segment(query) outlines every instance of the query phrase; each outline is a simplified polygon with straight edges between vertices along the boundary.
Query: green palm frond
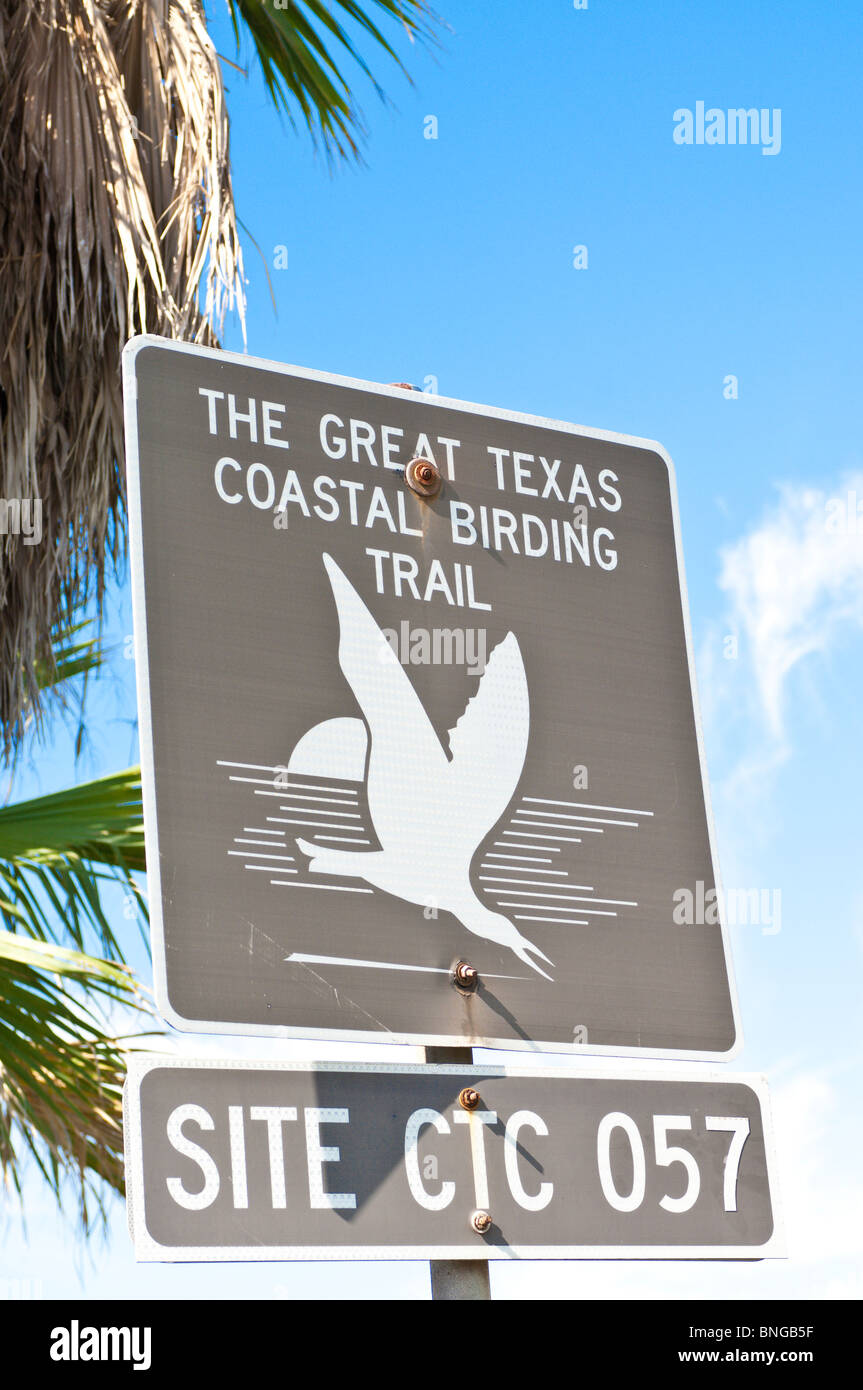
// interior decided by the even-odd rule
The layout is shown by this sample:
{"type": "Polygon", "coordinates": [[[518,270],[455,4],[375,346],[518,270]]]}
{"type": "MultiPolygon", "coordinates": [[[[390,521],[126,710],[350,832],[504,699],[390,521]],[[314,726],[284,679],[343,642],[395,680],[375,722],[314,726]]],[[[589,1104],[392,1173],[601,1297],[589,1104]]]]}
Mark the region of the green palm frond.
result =
{"type": "Polygon", "coordinates": [[[0,809],[0,919],[9,930],[26,933],[37,940],[50,941],[66,937],[79,949],[85,949],[88,930],[96,933],[101,948],[110,958],[121,961],[123,954],[103,902],[102,887],[110,882],[120,885],[132,910],[128,915],[142,919],[146,917],[141,891],[131,874],[145,869],[140,769],[131,769],[0,809]]]}
{"type": "Polygon", "coordinates": [[[38,657],[35,666],[35,676],[40,689],[44,690],[56,688],[63,683],[82,675],[86,676],[99,670],[104,662],[104,654],[98,637],[81,638],[81,634],[91,629],[93,625],[90,620],[83,620],[61,629],[54,638],[50,658],[38,657]]]}
{"type": "MultiPolygon", "coordinates": [[[[33,1162],[59,1201],[68,1180],[75,1182],[82,1229],[89,1230],[94,1213],[104,1217],[104,1185],[122,1192],[122,1089],[129,1040],[115,1036],[100,1018],[104,1009],[124,1005],[144,1007],[138,986],[122,959],[124,946],[115,934],[105,896],[106,886],[119,883],[140,922],[147,918],[141,892],[132,875],[144,867],[140,772],[135,768],[0,809],[0,920],[9,930],[0,931],[0,1174],[20,1195],[22,1159],[33,1162]],[[85,941],[94,933],[107,960],[84,952],[85,941]]],[[[66,646],[59,652],[58,668],[64,665],[63,651],[76,669],[80,658],[66,646]]]]}
{"type": "Polygon", "coordinates": [[[298,119],[329,154],[357,158],[359,151],[357,139],[364,131],[362,116],[342,69],[345,61],[353,62],[382,98],[384,93],[344,22],[352,26],[357,36],[368,39],[406,75],[404,64],[376,21],[396,23],[410,40],[430,40],[434,37],[436,19],[425,0],[314,0],[287,0],[281,4],[250,0],[227,0],[239,53],[241,21],[250,35],[271,98],[294,125],[298,119]]]}
{"type": "Polygon", "coordinates": [[[48,863],[56,856],[72,856],[96,862],[126,865],[130,869],[145,869],[142,816],[140,768],[134,767],[53,793],[0,809],[0,858],[38,858],[48,863]]]}
{"type": "Polygon", "coordinates": [[[144,1008],[144,1003],[128,968],[52,944],[41,943],[0,931],[0,1175],[20,1196],[23,1159],[31,1159],[59,1201],[66,1180],[72,1178],[77,1188],[81,1221],[85,1231],[91,1225],[93,1212],[103,1213],[101,1184],[123,1191],[122,1134],[122,1086],[125,1073],[126,1041],[109,1033],[96,1006],[144,1008]]]}
{"type": "MultiPolygon", "coordinates": [[[[47,716],[56,710],[66,717],[74,716],[77,722],[75,737],[75,752],[78,757],[85,738],[84,706],[90,677],[98,672],[104,664],[105,654],[98,635],[85,635],[94,628],[94,620],[86,619],[81,621],[61,624],[52,636],[52,646],[35,658],[32,677],[43,698],[24,709],[29,735],[39,737],[45,732],[47,716]]],[[[10,751],[13,765],[21,749],[13,745],[10,751]]]]}
{"type": "MultiPolygon", "coordinates": [[[[21,1194],[22,1164],[33,1163],[59,1201],[70,1178],[76,1187],[81,1225],[87,1231],[95,1214],[104,1215],[105,1186],[122,1191],[122,1090],[128,1040],[114,1036],[101,1017],[106,1008],[143,1005],[139,989],[122,959],[122,944],[114,932],[104,889],[119,884],[132,911],[123,914],[145,920],[144,900],[132,874],[145,868],[139,769],[131,769],[0,809],[0,923],[8,929],[0,932],[0,1174],[11,1188],[21,1194]],[[95,936],[106,959],[85,952],[86,938],[95,936]]],[[[64,702],[69,683],[98,669],[103,657],[98,641],[87,636],[87,622],[65,624],[38,676],[43,687],[64,702]]]]}

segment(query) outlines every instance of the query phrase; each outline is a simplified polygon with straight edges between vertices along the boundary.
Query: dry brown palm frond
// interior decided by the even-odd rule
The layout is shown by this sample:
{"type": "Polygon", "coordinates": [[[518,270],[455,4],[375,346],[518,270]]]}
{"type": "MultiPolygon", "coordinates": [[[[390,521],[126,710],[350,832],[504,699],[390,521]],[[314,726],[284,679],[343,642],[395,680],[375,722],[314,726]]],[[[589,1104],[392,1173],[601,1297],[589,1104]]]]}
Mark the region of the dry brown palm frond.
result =
{"type": "Polygon", "coordinates": [[[0,0],[0,499],[41,499],[42,539],[30,545],[24,535],[0,534],[0,743],[7,754],[20,736],[24,708],[39,716],[39,672],[52,662],[51,634],[61,613],[78,611],[123,552],[122,418],[119,363],[122,346],[133,333],[145,331],[212,343],[229,307],[242,307],[242,266],[228,163],[228,123],[219,61],[206,30],[200,0],[0,0]]]}

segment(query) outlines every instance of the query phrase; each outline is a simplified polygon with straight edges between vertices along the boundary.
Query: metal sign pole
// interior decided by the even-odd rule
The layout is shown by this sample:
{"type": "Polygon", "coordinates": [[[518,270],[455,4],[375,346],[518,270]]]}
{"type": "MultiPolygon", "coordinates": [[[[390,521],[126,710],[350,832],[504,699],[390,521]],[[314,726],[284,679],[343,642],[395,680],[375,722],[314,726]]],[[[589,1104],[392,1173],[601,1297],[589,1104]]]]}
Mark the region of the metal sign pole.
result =
{"type": "MultiPolygon", "coordinates": [[[[433,1261],[429,1262],[432,1297],[432,1301],[486,1301],[491,1300],[488,1261],[433,1261]]],[[[473,1048],[445,1047],[425,1047],[425,1058],[427,1063],[473,1065],[473,1048]]],[[[408,481],[418,491],[422,491],[424,483],[429,487],[429,479],[413,478],[408,481]]],[[[412,384],[404,382],[392,384],[413,390],[412,384]]]]}
{"type": "MultiPolygon", "coordinates": [[[[432,1301],[490,1301],[489,1261],[485,1260],[431,1260],[430,1266],[432,1301]]],[[[473,1048],[441,1047],[425,1047],[425,1059],[428,1064],[473,1065],[473,1048]]]]}

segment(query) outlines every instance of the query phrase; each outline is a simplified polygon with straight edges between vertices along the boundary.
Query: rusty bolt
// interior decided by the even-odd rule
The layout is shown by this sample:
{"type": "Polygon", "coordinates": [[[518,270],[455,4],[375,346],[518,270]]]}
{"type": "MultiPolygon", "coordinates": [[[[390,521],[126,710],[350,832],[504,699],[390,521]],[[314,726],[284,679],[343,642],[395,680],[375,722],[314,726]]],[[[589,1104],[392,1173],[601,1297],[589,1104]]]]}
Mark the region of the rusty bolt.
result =
{"type": "Polygon", "coordinates": [[[471,1226],[478,1234],[485,1234],[490,1228],[492,1224],[492,1219],[491,1215],[488,1211],[480,1209],[475,1211],[471,1218],[471,1226]]]}
{"type": "Polygon", "coordinates": [[[408,462],[405,469],[405,480],[413,491],[426,498],[434,498],[440,490],[442,483],[440,471],[432,460],[422,457],[415,457],[408,462]]]}
{"type": "Polygon", "coordinates": [[[460,1091],[458,1099],[461,1106],[466,1110],[471,1111],[477,1108],[481,1099],[479,1094],[474,1088],[466,1087],[460,1091]]]}
{"type": "Polygon", "coordinates": [[[401,381],[397,382],[393,382],[388,384],[393,387],[409,390],[413,390],[414,388],[412,384],[406,382],[401,381]]]}
{"type": "Polygon", "coordinates": [[[476,968],[464,960],[460,960],[455,966],[453,974],[456,985],[465,991],[473,991],[478,987],[479,977],[476,968]]]}

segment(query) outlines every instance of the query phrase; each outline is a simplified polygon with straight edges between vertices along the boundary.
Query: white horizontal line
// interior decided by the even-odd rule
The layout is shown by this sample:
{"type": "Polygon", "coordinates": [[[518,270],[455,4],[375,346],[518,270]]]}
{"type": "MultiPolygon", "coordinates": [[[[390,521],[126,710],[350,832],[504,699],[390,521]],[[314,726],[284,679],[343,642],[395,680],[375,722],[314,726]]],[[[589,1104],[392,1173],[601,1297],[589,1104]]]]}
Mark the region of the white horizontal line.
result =
{"type": "MultiPolygon", "coordinates": [[[[284,847],[284,838],[277,841],[271,840],[254,839],[239,837],[234,837],[235,843],[269,846],[275,848],[284,847]]],[[[279,832],[269,832],[276,835],[279,832]]]]}
{"type": "MultiPolygon", "coordinates": [[[[625,900],[614,900],[594,897],[588,898],[583,898],[574,896],[567,899],[569,901],[586,903],[590,906],[596,903],[601,903],[615,906],[620,905],[637,907],[639,903],[625,900]]],[[[564,887],[581,887],[581,885],[545,885],[539,884],[538,886],[544,886],[553,888],[564,887]]],[[[527,880],[513,881],[519,885],[529,882],[527,880]]],[[[544,894],[538,895],[531,895],[544,897],[550,895],[544,894]]],[[[578,909],[584,911],[588,909],[578,909]]],[[[492,890],[496,892],[501,890],[492,890]]]]}
{"type": "MultiPolygon", "coordinates": [[[[529,833],[528,827],[542,827],[548,830],[578,829],[580,833],[605,833],[602,829],[577,825],[570,826],[558,823],[540,821],[520,822],[515,816],[511,823],[517,828],[517,832],[525,835],[529,833]]],[[[549,836],[546,838],[562,838],[558,836],[549,836]]],[[[504,834],[511,833],[505,831],[504,834]]]]}
{"type": "MultiPolygon", "coordinates": [[[[296,782],[288,781],[288,787],[296,786],[298,790],[307,791],[324,791],[339,795],[357,796],[358,792],[354,788],[362,785],[358,782],[349,787],[329,786],[307,782],[296,782]]],[[[218,766],[233,767],[256,771],[267,771],[277,774],[284,774],[287,770],[289,779],[304,775],[296,773],[292,774],[282,765],[261,765],[217,760],[218,766]]],[[[257,779],[261,780],[274,780],[272,779],[257,779]]]]}
{"type": "Polygon", "coordinates": [[[265,783],[271,786],[275,785],[274,778],[270,777],[266,778],[248,777],[239,776],[235,774],[231,774],[228,779],[234,781],[241,783],[265,783]]]}
{"type": "Polygon", "coordinates": [[[561,876],[565,877],[568,871],[530,868],[524,868],[519,865],[514,863],[508,865],[481,863],[480,868],[496,869],[499,868],[504,869],[508,872],[518,872],[523,873],[536,872],[546,875],[561,876]]]}
{"type": "MultiPolygon", "coordinates": [[[[355,834],[363,835],[365,826],[351,827],[327,823],[287,820],[283,818],[270,816],[267,820],[288,824],[300,825],[304,826],[318,824],[328,830],[338,830],[346,832],[344,836],[323,836],[315,833],[311,838],[316,840],[321,839],[342,840],[347,843],[370,843],[370,841],[356,840],[352,838],[355,834]]],[[[280,833],[285,836],[285,831],[272,833],[280,833]]]]}
{"type": "MultiPolygon", "coordinates": [[[[366,968],[451,975],[452,971],[448,968],[412,965],[370,960],[293,953],[285,960],[301,963],[348,966],[366,968]]],[[[526,979],[528,977],[484,973],[484,978],[514,980],[526,979]]]]}
{"type": "Polygon", "coordinates": [[[263,828],[257,827],[244,827],[245,833],[255,834],[278,835],[284,837],[285,832],[276,830],[275,831],[268,827],[263,828]]]}
{"type": "MultiPolygon", "coordinates": [[[[551,839],[573,843],[581,843],[581,839],[577,837],[548,835],[544,834],[540,834],[532,835],[531,831],[523,830],[516,831],[504,831],[503,835],[512,835],[519,834],[529,838],[536,838],[544,840],[551,839]]],[[[542,846],[546,848],[552,848],[548,846],[542,846]]]]}
{"type": "Polygon", "coordinates": [[[525,914],[513,914],[515,920],[546,922],[569,925],[587,926],[591,924],[585,920],[571,918],[553,917],[525,914]]]}
{"type": "Polygon", "coordinates": [[[271,880],[272,883],[278,886],[292,886],[301,888],[318,889],[326,891],[336,891],[362,893],[372,893],[374,889],[368,888],[361,888],[349,887],[321,884],[299,883],[283,882],[279,880],[271,880]]]}
{"type": "Polygon", "coordinates": [[[250,871],[277,872],[287,872],[293,874],[298,872],[298,870],[285,868],[283,866],[272,863],[268,863],[261,865],[246,864],[245,868],[250,871]]]}
{"type": "MultiPolygon", "coordinates": [[[[300,792],[315,791],[321,791],[336,795],[357,797],[362,786],[362,782],[355,782],[341,786],[334,786],[309,782],[289,780],[287,789],[296,788],[300,792]]],[[[289,774],[289,778],[302,774],[289,774]]]]}
{"type": "MultiPolygon", "coordinates": [[[[521,910],[528,908],[529,912],[567,912],[567,921],[573,913],[585,915],[585,908],[562,908],[551,902],[507,902],[498,902],[499,908],[521,908],[521,910]]],[[[617,917],[617,912],[602,912],[599,916],[608,917],[617,917]]],[[[542,892],[535,897],[545,898],[549,895],[542,892]]]]}
{"type": "Polygon", "coordinates": [[[539,804],[558,805],[570,807],[577,809],[606,810],[653,817],[654,812],[638,810],[634,808],[626,808],[610,806],[593,805],[588,803],[574,803],[567,801],[553,800],[535,797],[523,797],[523,801],[539,804]]]}
{"type": "Polygon", "coordinates": [[[224,760],[216,760],[218,766],[242,768],[249,770],[259,770],[277,772],[279,769],[278,765],[268,765],[248,764],[243,762],[239,762],[224,760]]]}
{"type": "Polygon", "coordinates": [[[372,842],[367,839],[353,839],[347,836],[327,835],[316,834],[312,838],[315,842],[320,841],[338,842],[359,845],[368,845],[372,842]]]}
{"type": "Polygon", "coordinates": [[[293,861],[294,856],[290,855],[281,855],[277,854],[273,855],[258,852],[246,851],[235,851],[227,851],[228,854],[243,857],[247,859],[254,858],[260,858],[272,861],[278,861],[282,860],[289,861],[293,861]]]}
{"type": "Polygon", "coordinates": [[[328,817],[342,818],[362,820],[362,816],[358,812],[332,811],[315,807],[294,807],[291,805],[283,805],[278,809],[296,814],[305,815],[324,815],[328,817]]]}
{"type": "MultiPolygon", "coordinates": [[[[607,824],[638,827],[638,822],[633,822],[592,816],[572,815],[568,813],[550,812],[546,811],[542,812],[523,810],[518,810],[517,814],[521,816],[539,817],[544,816],[553,816],[555,820],[574,821],[584,821],[599,824],[607,824]]],[[[582,828],[578,826],[572,828],[582,828]]]]}
{"type": "Polygon", "coordinates": [[[260,787],[254,788],[254,796],[281,796],[282,801],[294,791],[330,791],[343,796],[351,801],[356,801],[358,795],[356,791],[347,791],[339,792],[339,787],[310,787],[310,785],[297,785],[290,783],[278,791],[265,791],[260,787]]]}
{"type": "Polygon", "coordinates": [[[590,903],[603,903],[607,905],[620,905],[638,907],[638,902],[627,900],[618,900],[599,898],[583,899],[583,901],[590,903]]]}
{"type": "Polygon", "coordinates": [[[592,892],[593,890],[589,886],[576,884],[556,885],[550,885],[539,880],[535,881],[526,879],[516,880],[511,880],[507,878],[493,875],[486,875],[480,874],[479,877],[481,881],[497,883],[510,884],[515,887],[528,886],[550,887],[554,888],[566,886],[592,892]]]}
{"type": "MultiPolygon", "coordinates": [[[[535,846],[518,843],[511,845],[504,841],[498,841],[493,844],[502,848],[546,849],[551,853],[561,853],[559,847],[545,845],[535,846]]],[[[543,837],[539,837],[545,839],[550,837],[541,836],[543,837]]],[[[513,832],[503,832],[507,834],[513,832]]]]}
{"type": "MultiPolygon", "coordinates": [[[[554,862],[551,859],[547,858],[533,856],[496,854],[493,852],[488,852],[486,857],[507,860],[513,862],[546,863],[554,862]]],[[[524,848],[529,848],[525,845],[524,848]]]]}
{"type": "MultiPolygon", "coordinates": [[[[331,795],[357,800],[360,791],[349,788],[332,787],[321,784],[289,782],[281,791],[290,792],[296,791],[300,793],[311,792],[325,792],[331,795]]],[[[363,785],[358,783],[358,788],[363,785]]]]}
{"type": "MultiPolygon", "coordinates": [[[[290,820],[284,816],[267,816],[267,820],[278,820],[281,826],[320,826],[322,830],[363,830],[364,826],[334,826],[331,820],[290,820]]],[[[358,815],[357,820],[362,819],[358,815]]]]}
{"type": "MultiPolygon", "coordinates": [[[[537,894],[516,892],[515,890],[489,890],[502,898],[503,891],[509,891],[512,896],[578,902],[582,900],[564,895],[544,893],[537,894]]],[[[499,906],[506,907],[531,906],[546,907],[550,910],[558,910],[551,907],[549,903],[539,902],[532,904],[527,904],[500,900],[499,906]]],[[[578,907],[577,911],[584,915],[618,916],[617,912],[613,912],[583,907],[578,907]]]]}
{"type": "MultiPolygon", "coordinates": [[[[318,802],[324,802],[329,804],[344,805],[345,801],[339,802],[337,798],[325,796],[306,796],[296,791],[291,787],[284,789],[284,790],[291,793],[294,799],[318,802]]],[[[356,798],[351,799],[356,800],[356,798]]]]}
{"type": "MultiPolygon", "coordinates": [[[[327,823],[326,828],[342,830],[353,833],[356,831],[362,833],[363,827],[353,827],[327,823]]],[[[300,823],[295,821],[287,821],[281,816],[269,815],[267,820],[276,824],[281,824],[286,823],[293,824],[300,823]]],[[[310,811],[305,810],[300,814],[307,815],[314,814],[310,811]]],[[[283,835],[287,832],[281,831],[271,832],[269,832],[274,834],[278,833],[283,835]]]]}

